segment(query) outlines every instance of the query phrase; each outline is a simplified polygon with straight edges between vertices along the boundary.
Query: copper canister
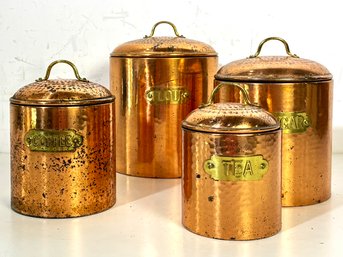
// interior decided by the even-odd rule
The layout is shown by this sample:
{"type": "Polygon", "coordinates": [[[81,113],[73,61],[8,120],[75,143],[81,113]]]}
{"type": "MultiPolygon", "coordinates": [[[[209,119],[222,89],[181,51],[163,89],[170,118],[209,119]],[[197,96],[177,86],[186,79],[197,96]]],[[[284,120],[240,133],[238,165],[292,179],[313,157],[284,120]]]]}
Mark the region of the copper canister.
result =
{"type": "Polygon", "coordinates": [[[176,27],[170,22],[162,21],[154,25],[150,35],[138,40],[127,42],[119,46],[111,53],[110,64],[110,77],[111,91],[116,97],[116,108],[117,112],[116,127],[117,143],[116,147],[117,163],[117,171],[124,174],[144,177],[165,178],[177,178],[181,176],[181,122],[187,114],[207,99],[209,93],[213,88],[213,78],[217,68],[217,54],[212,47],[204,43],[188,39],[178,33],[176,27]],[[157,26],[164,23],[169,24],[174,29],[175,37],[155,37],[154,33],[157,26]]]}
{"type": "Polygon", "coordinates": [[[204,236],[221,239],[238,240],[248,240],[268,237],[277,233],[281,228],[281,132],[279,123],[271,114],[261,108],[250,103],[247,94],[241,86],[232,84],[242,91],[245,103],[213,103],[214,94],[225,84],[221,84],[215,88],[207,104],[201,106],[189,114],[182,124],[183,132],[183,176],[182,193],[183,201],[182,216],[184,226],[191,231],[204,236]]]}
{"type": "MultiPolygon", "coordinates": [[[[216,74],[216,84],[224,81],[241,83],[248,92],[251,100],[257,103],[277,117],[283,130],[282,162],[282,186],[283,190],[282,199],[283,206],[297,206],[308,205],[322,202],[330,198],[331,192],[332,114],[332,95],[333,85],[332,76],[326,68],[317,62],[300,58],[296,55],[291,53],[287,42],[282,38],[270,37],[261,42],[256,53],[248,58],[232,62],[222,67],[216,74]],[[271,39],[283,42],[288,56],[259,56],[262,46],[271,39]]],[[[240,97],[237,90],[230,88],[221,95],[221,100],[232,101],[238,101],[240,97]]]]}
{"type": "Polygon", "coordinates": [[[44,78],[23,87],[16,92],[10,100],[11,142],[11,206],[15,211],[25,215],[50,218],[61,218],[88,215],[103,211],[114,205],[116,199],[115,144],[114,125],[115,127],[114,99],[109,90],[97,84],[80,77],[76,68],[71,62],[64,60],[59,60],[50,64],[44,78]],[[52,67],[58,63],[66,63],[72,67],[78,80],[50,80],[49,75],[52,67]]]}

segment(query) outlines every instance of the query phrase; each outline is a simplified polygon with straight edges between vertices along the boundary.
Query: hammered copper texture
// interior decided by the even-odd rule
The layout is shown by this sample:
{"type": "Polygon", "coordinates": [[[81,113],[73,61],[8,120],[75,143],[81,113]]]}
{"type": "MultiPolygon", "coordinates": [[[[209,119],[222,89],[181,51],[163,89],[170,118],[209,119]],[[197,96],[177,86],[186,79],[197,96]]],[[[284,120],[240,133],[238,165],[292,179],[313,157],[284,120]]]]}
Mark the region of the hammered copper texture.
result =
{"type": "Polygon", "coordinates": [[[202,133],[183,129],[183,182],[182,186],[183,202],[182,211],[183,225],[192,232],[208,237],[233,240],[248,240],[262,238],[275,235],[281,228],[281,130],[258,134],[245,134],[239,135],[202,133]],[[262,155],[269,163],[269,169],[261,181],[217,181],[212,179],[204,170],[203,166],[205,161],[211,158],[214,154],[222,156],[235,156],[262,155]]]}
{"type": "Polygon", "coordinates": [[[126,58],[112,57],[110,61],[110,71],[111,91],[116,97],[116,108],[117,112],[116,127],[117,143],[116,147],[117,163],[117,171],[125,174],[145,177],[168,178],[176,178],[181,176],[181,122],[188,113],[206,101],[213,87],[213,79],[217,66],[217,57],[208,57],[140,58],[126,58]],[[152,89],[171,89],[179,86],[189,93],[189,99],[183,103],[173,104],[150,104],[145,98],[145,93],[152,89]]]}
{"type": "Polygon", "coordinates": [[[207,132],[226,132],[230,131],[230,133],[260,132],[274,130],[280,128],[278,121],[269,113],[260,107],[246,104],[236,103],[216,103],[205,107],[201,107],[189,114],[182,124],[182,127],[191,130],[207,132]]]}
{"type": "Polygon", "coordinates": [[[217,80],[234,81],[271,82],[279,81],[288,82],[298,82],[330,80],[332,76],[328,70],[322,65],[314,61],[301,58],[297,58],[286,56],[261,56],[254,58],[248,58],[234,61],[221,67],[217,74],[215,76],[217,80]]]}
{"type": "Polygon", "coordinates": [[[161,56],[165,57],[186,56],[188,57],[193,56],[216,56],[217,54],[212,47],[202,42],[201,42],[183,37],[148,37],[146,38],[140,39],[127,42],[117,47],[111,54],[112,57],[129,57],[127,56],[135,57],[133,56],[140,57],[144,56],[147,57],[154,57],[161,56]]]}
{"type": "Polygon", "coordinates": [[[21,88],[14,94],[13,98],[22,100],[31,101],[40,101],[44,100],[46,101],[59,100],[59,101],[63,100],[67,101],[78,100],[84,100],[82,101],[98,98],[103,98],[111,96],[111,93],[107,89],[103,87],[98,84],[91,82],[86,82],[75,80],[68,80],[65,79],[61,80],[48,80],[36,82],[27,85],[21,88]]]}
{"type": "MultiPolygon", "coordinates": [[[[331,194],[331,166],[332,144],[332,97],[333,83],[331,80],[326,82],[290,83],[280,83],[276,82],[270,83],[244,83],[252,102],[256,102],[271,113],[284,112],[306,112],[310,119],[311,123],[310,127],[303,133],[283,133],[282,154],[282,180],[283,196],[282,200],[283,206],[297,206],[308,205],[322,202],[330,198],[331,194]]],[[[240,101],[241,97],[238,90],[231,88],[227,88],[221,91],[220,101],[240,101]]],[[[222,82],[217,80],[216,83],[222,82]]]]}
{"type": "Polygon", "coordinates": [[[37,107],[23,106],[11,104],[11,203],[13,210],[26,215],[52,218],[73,217],[93,214],[108,209],[116,202],[115,149],[114,124],[115,126],[114,103],[87,106],[69,107],[37,107]],[[83,137],[83,144],[73,152],[47,152],[31,151],[24,143],[25,134],[31,129],[58,130],[72,129],[83,137]]]}

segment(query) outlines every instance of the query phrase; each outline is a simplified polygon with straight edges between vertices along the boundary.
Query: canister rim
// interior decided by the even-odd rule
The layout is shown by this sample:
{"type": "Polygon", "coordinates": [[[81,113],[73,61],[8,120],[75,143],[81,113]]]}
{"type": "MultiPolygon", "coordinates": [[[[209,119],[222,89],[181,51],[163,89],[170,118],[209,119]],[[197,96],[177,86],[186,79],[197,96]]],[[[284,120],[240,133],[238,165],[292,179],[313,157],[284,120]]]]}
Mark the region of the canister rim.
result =
{"type": "Polygon", "coordinates": [[[111,54],[110,58],[111,57],[135,58],[175,58],[180,57],[184,58],[201,57],[218,57],[218,55],[216,54],[198,54],[186,55],[182,53],[166,53],[154,54],[150,54],[148,53],[144,54],[136,53],[138,54],[130,53],[132,54],[126,53],[111,54]]]}
{"type": "Polygon", "coordinates": [[[276,78],[258,77],[254,76],[250,77],[244,76],[222,76],[215,74],[214,78],[219,81],[232,82],[236,82],[249,83],[253,82],[258,83],[271,83],[275,82],[280,83],[291,83],[312,82],[324,82],[333,80],[331,79],[333,78],[328,79],[325,75],[325,77],[319,76],[313,76],[310,78],[298,79],[286,78],[274,79],[276,78]]]}
{"type": "Polygon", "coordinates": [[[98,98],[94,98],[86,100],[65,100],[61,99],[61,100],[57,99],[49,100],[51,101],[45,100],[40,100],[42,101],[36,100],[27,100],[17,99],[13,97],[10,98],[10,102],[11,104],[27,106],[53,106],[57,107],[68,106],[77,106],[94,105],[101,104],[110,103],[114,102],[115,98],[114,96],[107,96],[109,97],[98,98]]]}
{"type": "Polygon", "coordinates": [[[222,129],[224,130],[214,129],[210,129],[195,127],[182,124],[182,128],[185,130],[187,130],[197,132],[201,132],[213,134],[213,133],[216,134],[245,134],[243,135],[250,134],[257,134],[269,132],[274,132],[280,130],[280,126],[276,127],[271,126],[269,127],[260,128],[244,129],[234,129],[228,130],[222,129]]]}
{"type": "Polygon", "coordinates": [[[280,83],[291,83],[312,82],[320,82],[331,81],[332,77],[328,78],[327,76],[317,76],[305,77],[301,79],[299,78],[280,78],[268,77],[262,76],[264,77],[252,76],[246,76],[242,75],[242,76],[237,75],[235,76],[225,75],[215,74],[214,78],[220,81],[235,82],[250,83],[248,82],[263,83],[271,83],[275,82],[280,83]]]}

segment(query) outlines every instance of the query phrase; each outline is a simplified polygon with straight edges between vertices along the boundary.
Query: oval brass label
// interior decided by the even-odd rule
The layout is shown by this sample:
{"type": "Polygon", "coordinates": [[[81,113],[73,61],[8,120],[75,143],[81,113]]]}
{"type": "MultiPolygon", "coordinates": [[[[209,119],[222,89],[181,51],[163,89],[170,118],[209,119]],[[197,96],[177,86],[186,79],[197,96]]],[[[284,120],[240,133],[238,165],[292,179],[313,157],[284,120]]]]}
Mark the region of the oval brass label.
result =
{"type": "Polygon", "coordinates": [[[311,123],[309,118],[306,112],[277,112],[273,113],[278,120],[279,120],[282,131],[286,134],[298,133],[302,133],[306,131],[308,127],[310,127],[311,123]]]}
{"type": "Polygon", "coordinates": [[[74,151],[83,144],[83,138],[81,135],[77,134],[75,130],[70,129],[64,130],[53,130],[35,129],[31,129],[26,133],[25,138],[25,144],[31,151],[52,152],[70,152],[74,151]]]}
{"type": "Polygon", "coordinates": [[[204,168],[205,172],[209,174],[212,179],[222,181],[252,181],[261,180],[268,170],[268,161],[264,159],[262,155],[246,156],[225,156],[213,155],[210,160],[206,160],[204,164],[204,168]]]}
{"type": "Polygon", "coordinates": [[[181,87],[168,87],[166,88],[151,88],[145,92],[145,97],[148,103],[153,104],[180,104],[184,103],[189,99],[190,95],[190,93],[185,88],[181,87]]]}

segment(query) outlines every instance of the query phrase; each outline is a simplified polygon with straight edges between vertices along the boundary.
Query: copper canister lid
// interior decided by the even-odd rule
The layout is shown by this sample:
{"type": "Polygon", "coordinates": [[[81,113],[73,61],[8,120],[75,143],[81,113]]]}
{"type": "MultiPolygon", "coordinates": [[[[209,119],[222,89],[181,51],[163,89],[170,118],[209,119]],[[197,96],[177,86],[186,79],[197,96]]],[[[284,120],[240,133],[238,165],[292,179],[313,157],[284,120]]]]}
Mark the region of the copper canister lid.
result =
{"type": "Polygon", "coordinates": [[[182,127],[186,129],[197,131],[213,133],[258,133],[276,130],[280,128],[279,122],[271,114],[260,107],[250,102],[248,95],[244,88],[237,84],[233,83],[220,83],[213,91],[208,101],[208,103],[201,106],[189,114],[183,122],[182,127]],[[214,94],[224,85],[230,85],[238,87],[242,92],[244,99],[244,103],[213,103],[214,94]]]}
{"type": "Polygon", "coordinates": [[[198,57],[217,56],[217,54],[214,49],[210,46],[204,43],[198,41],[185,38],[184,36],[179,34],[174,24],[170,22],[166,21],[160,21],[154,25],[149,36],[146,35],[143,39],[136,40],[127,42],[115,48],[111,54],[111,57],[157,57],[198,56],[198,57]],[[169,24],[173,29],[176,37],[154,37],[154,33],[157,26],[164,23],[169,24]]]}
{"type": "Polygon", "coordinates": [[[332,76],[326,67],[316,62],[306,59],[299,58],[297,55],[291,53],[288,44],[284,39],[276,37],[271,37],[262,41],[259,46],[256,53],[245,59],[238,60],[227,64],[220,68],[215,77],[218,80],[246,82],[250,81],[259,82],[301,82],[322,81],[331,80],[332,76]],[[263,45],[269,40],[276,40],[281,41],[284,45],[288,56],[259,56],[263,45]]]}
{"type": "Polygon", "coordinates": [[[37,79],[36,82],[32,83],[21,88],[9,99],[12,104],[36,106],[75,106],[97,104],[113,102],[114,98],[108,89],[96,83],[91,82],[84,78],[81,78],[75,65],[69,61],[65,60],[58,60],[53,62],[48,66],[45,77],[37,79]],[[77,79],[58,79],[50,80],[49,77],[52,67],[58,63],[65,63],[71,66],[77,79]]]}

